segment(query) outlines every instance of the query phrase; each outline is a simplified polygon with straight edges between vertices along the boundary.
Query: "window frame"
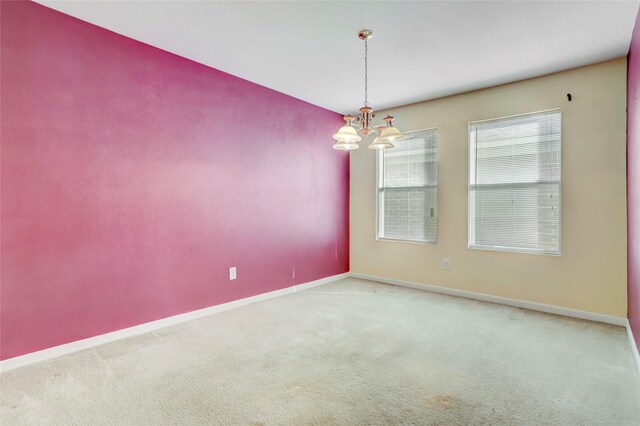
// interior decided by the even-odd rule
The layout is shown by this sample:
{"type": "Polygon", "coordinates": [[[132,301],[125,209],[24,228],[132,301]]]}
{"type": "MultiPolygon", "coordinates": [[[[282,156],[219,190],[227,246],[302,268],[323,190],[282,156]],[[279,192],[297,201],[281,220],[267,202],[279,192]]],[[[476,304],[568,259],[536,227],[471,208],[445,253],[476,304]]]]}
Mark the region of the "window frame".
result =
{"type": "MultiPolygon", "coordinates": [[[[380,183],[383,178],[383,171],[382,169],[384,150],[377,150],[375,158],[376,163],[375,166],[376,171],[375,182],[375,226],[374,233],[375,241],[413,244],[434,246],[438,243],[439,231],[439,219],[436,228],[436,241],[423,241],[381,237],[380,232],[381,219],[380,218],[380,183]]],[[[429,131],[436,131],[437,152],[439,153],[439,148],[438,127],[430,127],[421,129],[402,132],[406,136],[417,133],[429,131]]],[[[439,206],[439,166],[439,154],[436,162],[436,175],[438,178],[438,183],[436,186],[436,198],[437,206],[439,206]]],[[[436,217],[438,218],[438,211],[436,211],[436,217]]]]}
{"type": "Polygon", "coordinates": [[[563,154],[562,156],[564,135],[563,128],[563,112],[562,108],[553,108],[551,109],[541,110],[530,112],[468,122],[467,137],[467,208],[467,248],[473,250],[529,254],[559,257],[563,255],[562,234],[562,217],[564,216],[562,204],[563,168],[563,154]],[[471,126],[474,124],[508,119],[512,118],[554,112],[560,112],[560,148],[559,152],[560,176],[558,187],[559,205],[560,211],[558,241],[558,252],[553,252],[524,248],[497,246],[471,245],[472,227],[471,194],[471,184],[470,180],[471,172],[471,126]]]}

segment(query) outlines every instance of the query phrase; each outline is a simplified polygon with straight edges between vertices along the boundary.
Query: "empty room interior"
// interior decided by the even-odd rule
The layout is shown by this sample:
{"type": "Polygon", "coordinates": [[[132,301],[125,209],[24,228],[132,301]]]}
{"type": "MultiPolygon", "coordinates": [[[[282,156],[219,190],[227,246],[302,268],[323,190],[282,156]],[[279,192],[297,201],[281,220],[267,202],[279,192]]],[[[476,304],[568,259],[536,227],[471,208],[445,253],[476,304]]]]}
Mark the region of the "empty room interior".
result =
{"type": "Polygon", "coordinates": [[[0,236],[0,425],[640,425],[640,1],[24,1],[0,1],[0,236]]]}

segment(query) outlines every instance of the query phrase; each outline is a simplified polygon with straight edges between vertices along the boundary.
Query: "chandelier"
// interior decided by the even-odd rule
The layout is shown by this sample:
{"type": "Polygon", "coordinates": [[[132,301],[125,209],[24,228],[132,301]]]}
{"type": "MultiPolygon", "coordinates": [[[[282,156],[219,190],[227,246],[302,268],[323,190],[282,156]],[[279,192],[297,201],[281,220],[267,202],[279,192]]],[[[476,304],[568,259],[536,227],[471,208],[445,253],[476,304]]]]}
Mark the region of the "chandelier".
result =
{"type": "Polygon", "coordinates": [[[346,115],[342,118],[347,122],[332,137],[337,141],[333,146],[334,149],[347,151],[359,148],[358,142],[370,134],[379,134],[368,147],[379,150],[393,148],[393,141],[401,139],[405,136],[396,128],[392,124],[394,117],[388,115],[382,120],[386,123],[371,129],[372,121],[375,115],[368,102],[368,41],[373,35],[373,31],[364,29],[358,33],[358,38],[364,41],[364,104],[359,110],[358,116],[346,115]]]}

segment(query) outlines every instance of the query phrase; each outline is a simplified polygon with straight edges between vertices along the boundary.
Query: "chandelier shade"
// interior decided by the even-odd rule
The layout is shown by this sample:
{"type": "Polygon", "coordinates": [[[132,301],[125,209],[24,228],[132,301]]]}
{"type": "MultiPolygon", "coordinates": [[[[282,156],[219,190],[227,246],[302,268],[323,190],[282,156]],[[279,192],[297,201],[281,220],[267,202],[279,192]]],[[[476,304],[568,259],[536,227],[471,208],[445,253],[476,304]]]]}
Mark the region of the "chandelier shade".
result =
{"type": "Polygon", "coordinates": [[[388,126],[390,127],[385,127],[382,131],[379,137],[380,141],[385,141],[392,142],[396,140],[402,139],[404,136],[398,129],[392,126],[388,126]]]}
{"type": "Polygon", "coordinates": [[[381,137],[376,137],[373,141],[368,147],[369,149],[373,149],[380,150],[394,148],[394,146],[391,142],[387,141],[381,139],[381,137]]]}
{"type": "Polygon", "coordinates": [[[348,143],[361,141],[362,139],[357,132],[353,127],[349,125],[344,125],[346,126],[341,127],[338,132],[333,135],[333,139],[339,142],[343,142],[348,143]]]}
{"type": "Polygon", "coordinates": [[[334,149],[338,150],[347,151],[354,150],[359,148],[359,146],[357,142],[347,142],[337,141],[333,146],[334,149]]]}
{"type": "Polygon", "coordinates": [[[369,146],[369,148],[378,150],[394,148],[393,141],[401,139],[403,135],[397,128],[392,125],[393,117],[389,116],[383,118],[387,126],[379,126],[372,129],[372,121],[375,116],[373,109],[369,106],[368,97],[368,40],[373,37],[373,31],[364,29],[358,33],[358,38],[364,41],[365,46],[364,63],[364,103],[357,116],[346,115],[342,118],[347,122],[332,137],[337,141],[332,147],[337,150],[353,150],[359,147],[358,143],[365,137],[371,134],[380,134],[372,142],[369,146]]]}

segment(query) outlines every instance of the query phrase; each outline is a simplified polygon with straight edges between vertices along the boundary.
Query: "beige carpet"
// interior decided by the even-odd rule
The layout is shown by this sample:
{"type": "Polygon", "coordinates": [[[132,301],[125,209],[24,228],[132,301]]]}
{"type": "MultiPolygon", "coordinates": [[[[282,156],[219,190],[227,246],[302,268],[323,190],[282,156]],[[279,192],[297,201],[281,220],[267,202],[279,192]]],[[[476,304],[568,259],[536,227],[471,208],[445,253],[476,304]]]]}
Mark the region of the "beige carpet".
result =
{"type": "Polygon", "coordinates": [[[369,425],[398,424],[455,425],[640,425],[640,382],[623,328],[352,279],[345,280],[256,304],[1,374],[1,425],[185,425],[216,424],[285,425],[314,424],[369,425]]]}

